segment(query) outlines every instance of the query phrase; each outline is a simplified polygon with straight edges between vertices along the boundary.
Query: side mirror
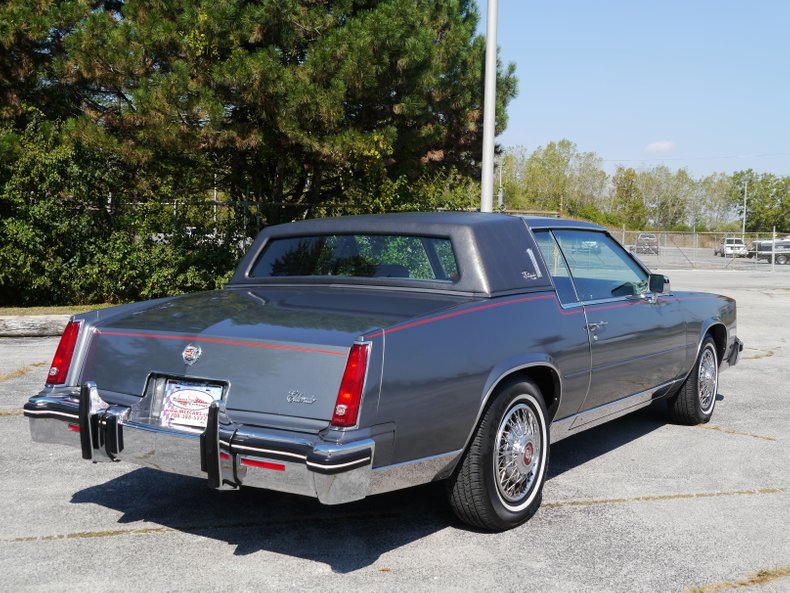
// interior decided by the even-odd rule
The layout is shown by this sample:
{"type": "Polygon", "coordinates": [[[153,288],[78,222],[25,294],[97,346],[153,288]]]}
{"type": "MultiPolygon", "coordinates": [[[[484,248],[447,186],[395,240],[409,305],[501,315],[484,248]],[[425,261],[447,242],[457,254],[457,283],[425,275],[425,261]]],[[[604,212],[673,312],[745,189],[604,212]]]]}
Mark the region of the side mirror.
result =
{"type": "Polygon", "coordinates": [[[669,289],[669,278],[662,274],[650,274],[648,281],[648,287],[650,292],[655,293],[662,293],[669,289]]]}

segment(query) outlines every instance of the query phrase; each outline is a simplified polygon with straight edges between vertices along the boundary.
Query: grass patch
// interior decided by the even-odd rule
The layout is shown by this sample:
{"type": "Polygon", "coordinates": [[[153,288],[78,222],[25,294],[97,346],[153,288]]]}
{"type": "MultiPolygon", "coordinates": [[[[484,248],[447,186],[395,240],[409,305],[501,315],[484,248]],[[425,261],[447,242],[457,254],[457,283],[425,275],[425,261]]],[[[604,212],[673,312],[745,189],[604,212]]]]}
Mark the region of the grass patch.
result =
{"type": "Polygon", "coordinates": [[[17,316],[40,315],[72,315],[113,306],[112,304],[104,303],[105,304],[81,305],[53,306],[47,307],[0,307],[0,316],[17,316]]]}
{"type": "Polygon", "coordinates": [[[40,367],[47,365],[47,363],[42,361],[29,364],[21,367],[11,372],[7,373],[0,373],[0,382],[2,382],[22,377],[34,369],[40,367]]]}

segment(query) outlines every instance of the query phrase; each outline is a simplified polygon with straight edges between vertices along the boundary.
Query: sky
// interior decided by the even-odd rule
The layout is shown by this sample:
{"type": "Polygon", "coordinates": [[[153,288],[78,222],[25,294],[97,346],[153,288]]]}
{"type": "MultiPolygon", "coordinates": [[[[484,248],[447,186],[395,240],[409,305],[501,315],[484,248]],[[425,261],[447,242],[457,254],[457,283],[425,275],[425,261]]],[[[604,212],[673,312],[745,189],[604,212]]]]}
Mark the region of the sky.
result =
{"type": "MultiPolygon", "coordinates": [[[[663,165],[699,176],[719,172],[727,173],[750,168],[759,173],[790,175],[790,0],[598,0],[499,0],[498,40],[501,61],[515,63],[519,94],[508,106],[509,126],[496,140],[503,147],[523,146],[530,150],[567,137],[582,151],[594,151],[604,160],[603,167],[610,172],[619,164],[639,169],[663,165]]],[[[481,17],[478,31],[485,34],[486,0],[477,0],[481,17]]]]}

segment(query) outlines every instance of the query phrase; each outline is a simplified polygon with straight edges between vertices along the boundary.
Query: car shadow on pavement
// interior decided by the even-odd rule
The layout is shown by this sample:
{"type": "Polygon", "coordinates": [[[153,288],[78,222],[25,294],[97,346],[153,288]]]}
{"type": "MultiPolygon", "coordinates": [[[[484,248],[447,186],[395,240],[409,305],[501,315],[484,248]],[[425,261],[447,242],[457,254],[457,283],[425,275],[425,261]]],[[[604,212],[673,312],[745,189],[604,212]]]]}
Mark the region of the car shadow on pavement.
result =
{"type": "MultiPolygon", "coordinates": [[[[220,491],[208,489],[204,480],[140,468],[104,483],[75,492],[70,502],[78,504],[93,503],[122,513],[119,524],[145,523],[139,529],[149,529],[152,523],[172,530],[214,539],[236,546],[235,555],[245,555],[268,551],[324,563],[337,573],[352,572],[374,564],[383,554],[450,527],[463,527],[450,511],[442,483],[435,483],[371,497],[358,502],[337,506],[326,506],[311,498],[249,488],[220,491]]],[[[552,445],[549,479],[640,438],[665,425],[668,417],[662,401],[644,409],[552,445]]]]}
{"type": "Polygon", "coordinates": [[[657,401],[649,406],[618,419],[606,423],[555,443],[551,448],[551,455],[547,479],[550,479],[636,440],[660,428],[669,422],[665,401],[657,401]]]}
{"type": "Polygon", "coordinates": [[[145,522],[139,529],[150,529],[152,523],[168,529],[214,539],[235,546],[235,555],[245,555],[268,551],[325,563],[336,573],[348,573],[374,564],[382,554],[423,538],[457,523],[447,504],[442,484],[430,484],[397,492],[378,495],[353,503],[337,506],[326,506],[311,498],[249,488],[225,491],[209,490],[203,480],[141,468],[104,483],[75,492],[70,502],[79,504],[92,503],[124,513],[118,523],[127,524],[145,522]]]}

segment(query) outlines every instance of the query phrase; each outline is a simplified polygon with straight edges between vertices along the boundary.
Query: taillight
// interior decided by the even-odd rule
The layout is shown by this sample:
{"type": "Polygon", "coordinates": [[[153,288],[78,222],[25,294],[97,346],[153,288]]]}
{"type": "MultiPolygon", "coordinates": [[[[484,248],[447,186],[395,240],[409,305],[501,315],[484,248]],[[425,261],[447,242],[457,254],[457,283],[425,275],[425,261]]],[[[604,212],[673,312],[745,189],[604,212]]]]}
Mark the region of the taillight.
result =
{"type": "Polygon", "coordinates": [[[367,368],[369,348],[370,344],[354,344],[351,349],[342,379],[335,406],[331,424],[338,427],[350,427],[356,425],[361,401],[362,391],[367,368]]]}
{"type": "Polygon", "coordinates": [[[81,324],[76,321],[70,321],[65,327],[51,365],[46,382],[49,385],[60,385],[64,384],[70,367],[81,324]]]}

